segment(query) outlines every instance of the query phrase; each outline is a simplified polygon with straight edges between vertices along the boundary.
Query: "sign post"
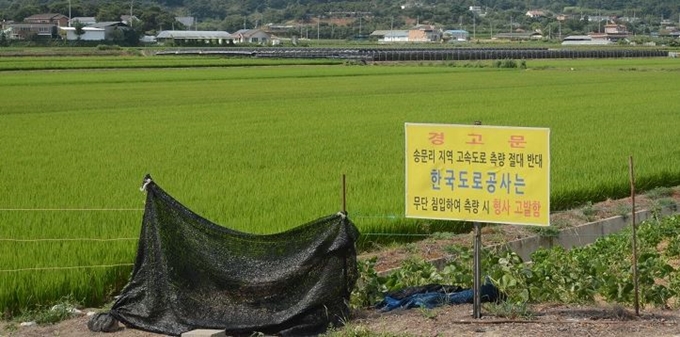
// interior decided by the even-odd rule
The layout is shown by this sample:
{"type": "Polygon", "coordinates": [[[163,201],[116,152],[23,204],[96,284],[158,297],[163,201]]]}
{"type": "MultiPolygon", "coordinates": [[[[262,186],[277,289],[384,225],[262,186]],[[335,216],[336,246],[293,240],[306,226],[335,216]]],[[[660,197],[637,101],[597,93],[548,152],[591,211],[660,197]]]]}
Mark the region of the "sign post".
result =
{"type": "Polygon", "coordinates": [[[482,126],[480,121],[473,125],[461,125],[405,123],[406,146],[405,215],[412,218],[470,221],[475,223],[474,254],[474,318],[481,318],[481,301],[480,297],[481,279],[480,261],[481,239],[481,223],[490,223],[549,226],[550,200],[550,173],[549,128],[482,126]]]}
{"type": "MultiPolygon", "coordinates": [[[[481,248],[482,244],[481,239],[481,222],[474,222],[474,230],[473,253],[473,269],[474,273],[473,278],[473,317],[478,320],[482,315],[481,312],[481,248]]],[[[481,121],[475,121],[474,125],[482,125],[481,121]]]]}

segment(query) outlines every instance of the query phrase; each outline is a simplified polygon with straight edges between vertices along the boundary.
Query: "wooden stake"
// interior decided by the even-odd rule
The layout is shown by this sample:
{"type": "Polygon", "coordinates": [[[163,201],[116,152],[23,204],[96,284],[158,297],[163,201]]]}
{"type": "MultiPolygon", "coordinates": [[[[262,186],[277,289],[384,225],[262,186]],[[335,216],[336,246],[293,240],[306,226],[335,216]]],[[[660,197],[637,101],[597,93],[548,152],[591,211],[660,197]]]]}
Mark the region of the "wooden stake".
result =
{"type": "Polygon", "coordinates": [[[639,289],[638,274],[637,257],[636,222],[635,195],[635,184],[633,162],[633,158],[631,155],[629,158],[629,171],[631,191],[632,217],[632,262],[633,272],[634,294],[634,301],[635,313],[638,317],[640,315],[639,310],[639,289]]]}
{"type": "Polygon", "coordinates": [[[346,214],[347,213],[346,204],[346,176],[344,173],[342,176],[342,212],[346,214]]]}

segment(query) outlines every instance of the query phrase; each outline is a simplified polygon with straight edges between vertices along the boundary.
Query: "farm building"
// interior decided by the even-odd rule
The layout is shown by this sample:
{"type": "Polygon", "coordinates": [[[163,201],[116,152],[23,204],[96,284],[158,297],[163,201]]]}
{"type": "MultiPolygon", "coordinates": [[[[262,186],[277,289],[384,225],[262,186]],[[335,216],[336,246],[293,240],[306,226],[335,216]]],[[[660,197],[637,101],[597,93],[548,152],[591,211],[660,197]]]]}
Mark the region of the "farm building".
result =
{"type": "Polygon", "coordinates": [[[9,25],[5,31],[7,36],[11,39],[16,40],[26,40],[31,38],[34,36],[47,38],[51,38],[57,36],[58,31],[56,25],[48,23],[18,23],[9,25]]]}
{"type": "Polygon", "coordinates": [[[112,22],[101,22],[88,25],[82,28],[83,34],[79,36],[76,32],[76,27],[60,27],[59,29],[66,34],[66,39],[70,41],[80,40],[85,41],[104,41],[113,39],[113,32],[119,29],[127,29],[128,26],[121,22],[116,21],[112,22]]]}
{"type": "Polygon", "coordinates": [[[392,31],[393,30],[375,30],[368,36],[371,38],[375,38],[380,40],[384,39],[385,35],[392,31]]]}
{"type": "Polygon", "coordinates": [[[561,44],[564,45],[605,45],[612,44],[612,41],[605,39],[596,39],[591,36],[587,35],[571,35],[573,36],[568,36],[564,38],[561,44]]]}
{"type": "Polygon", "coordinates": [[[407,30],[392,30],[394,31],[390,31],[383,36],[382,42],[408,42],[409,40],[409,34],[407,30]]]}
{"type": "Polygon", "coordinates": [[[628,38],[629,34],[625,26],[614,23],[609,23],[605,25],[604,33],[590,33],[589,36],[591,36],[593,40],[605,40],[615,42],[624,39],[628,38]]]}
{"type": "Polygon", "coordinates": [[[76,22],[78,22],[86,26],[88,26],[92,25],[96,23],[96,21],[95,17],[74,17],[70,19],[71,23],[70,26],[74,26],[76,22]]]}
{"type": "Polygon", "coordinates": [[[198,43],[209,44],[226,44],[231,39],[231,35],[225,31],[189,31],[168,30],[162,31],[156,36],[157,41],[162,43],[165,42],[184,44],[198,43]]]}
{"type": "Polygon", "coordinates": [[[449,39],[449,42],[456,42],[467,41],[469,38],[469,32],[465,30],[447,30],[442,33],[444,34],[443,35],[444,39],[449,39]]]}
{"type": "Polygon", "coordinates": [[[506,40],[518,41],[525,40],[539,40],[543,38],[543,35],[537,32],[517,32],[515,33],[500,33],[494,36],[493,39],[506,40]]]}
{"type": "Polygon", "coordinates": [[[372,32],[369,36],[374,38],[378,38],[378,41],[384,43],[407,42],[437,42],[442,40],[442,31],[434,26],[428,25],[419,25],[409,30],[377,30],[372,32]]]}
{"type": "Polygon", "coordinates": [[[242,43],[263,44],[270,44],[272,39],[272,35],[260,29],[243,29],[235,32],[231,35],[230,39],[236,44],[242,43]]]}
{"type": "Polygon", "coordinates": [[[525,15],[530,18],[537,18],[546,17],[547,15],[545,11],[539,10],[529,10],[531,11],[527,11],[525,15]]]}
{"type": "Polygon", "coordinates": [[[10,39],[19,40],[26,40],[34,37],[49,38],[58,37],[58,27],[64,27],[68,25],[68,17],[61,14],[49,13],[44,14],[37,14],[24,18],[23,22],[4,25],[3,31],[10,39]]]}
{"type": "Polygon", "coordinates": [[[51,13],[46,13],[42,14],[37,14],[24,18],[23,22],[29,24],[50,24],[58,26],[67,26],[69,19],[67,16],[61,14],[51,13]]]}
{"type": "Polygon", "coordinates": [[[432,25],[419,25],[408,31],[408,42],[436,42],[441,41],[442,35],[442,31],[434,26],[432,25]]]}

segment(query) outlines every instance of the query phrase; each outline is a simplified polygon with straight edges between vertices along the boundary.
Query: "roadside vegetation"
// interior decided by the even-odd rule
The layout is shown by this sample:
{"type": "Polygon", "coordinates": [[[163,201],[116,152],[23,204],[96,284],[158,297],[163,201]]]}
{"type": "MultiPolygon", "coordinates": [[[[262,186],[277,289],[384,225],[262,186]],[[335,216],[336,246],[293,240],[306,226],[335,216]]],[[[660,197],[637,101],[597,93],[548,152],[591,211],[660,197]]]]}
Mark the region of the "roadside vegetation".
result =
{"type": "Polygon", "coordinates": [[[485,124],[551,128],[552,211],[628,195],[628,155],[636,157],[638,190],[680,185],[676,145],[680,140],[675,128],[680,102],[675,98],[679,63],[673,59],[568,60],[530,61],[516,68],[435,63],[352,66],[326,64],[244,67],[248,65],[275,65],[264,61],[170,57],[157,61],[167,66],[152,70],[148,58],[47,58],[25,60],[2,58],[0,69],[24,69],[2,73],[3,102],[0,106],[0,157],[0,305],[7,317],[70,296],[89,307],[106,303],[127,282],[136,250],[144,198],[138,188],[144,174],[150,173],[158,184],[200,215],[227,227],[253,233],[275,233],[341,210],[341,174],[347,175],[347,211],[362,232],[362,242],[460,230],[462,224],[403,218],[404,122],[467,124],[479,119],[485,124]],[[204,61],[207,68],[193,68],[204,61]]]}
{"type": "MultiPolygon", "coordinates": [[[[634,288],[631,241],[631,227],[620,232],[600,238],[593,244],[568,250],[558,246],[551,249],[540,249],[532,254],[530,263],[526,263],[513,252],[483,250],[481,266],[483,274],[507,296],[506,301],[485,304],[485,309],[499,317],[529,317],[531,313],[527,305],[534,303],[594,304],[598,301],[632,307],[634,303],[634,288]]],[[[638,260],[639,299],[641,307],[667,308],[680,308],[680,215],[663,218],[646,221],[639,225],[637,234],[638,260]]],[[[410,287],[437,284],[457,285],[468,289],[473,287],[472,270],[473,253],[469,247],[451,246],[448,250],[452,255],[443,268],[437,268],[431,263],[416,256],[402,264],[400,269],[387,275],[381,275],[374,270],[374,260],[364,260],[360,265],[361,277],[352,297],[354,308],[366,308],[382,300],[384,293],[410,287]]]]}

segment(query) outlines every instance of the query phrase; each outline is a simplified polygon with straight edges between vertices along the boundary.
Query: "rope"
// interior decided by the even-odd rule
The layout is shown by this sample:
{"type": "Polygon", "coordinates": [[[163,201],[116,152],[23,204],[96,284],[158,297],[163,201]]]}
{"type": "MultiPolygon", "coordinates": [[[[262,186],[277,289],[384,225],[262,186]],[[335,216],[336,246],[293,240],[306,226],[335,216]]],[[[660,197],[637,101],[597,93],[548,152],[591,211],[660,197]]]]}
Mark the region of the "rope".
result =
{"type": "Polygon", "coordinates": [[[32,268],[12,269],[8,269],[0,270],[0,273],[7,272],[13,272],[32,271],[55,270],[71,270],[76,269],[99,268],[109,268],[114,267],[131,266],[135,265],[131,263],[124,263],[126,264],[121,264],[99,265],[82,266],[60,267],[38,267],[32,268]]]}
{"type": "Polygon", "coordinates": [[[41,239],[6,239],[0,238],[0,242],[50,242],[73,241],[101,241],[99,242],[116,241],[137,240],[140,238],[112,238],[108,239],[88,238],[73,238],[51,239],[47,238],[41,239]]]}
{"type": "Polygon", "coordinates": [[[148,174],[143,181],[143,185],[140,187],[140,191],[142,192],[146,191],[146,188],[148,184],[152,182],[152,180],[150,176],[148,174]]]}

